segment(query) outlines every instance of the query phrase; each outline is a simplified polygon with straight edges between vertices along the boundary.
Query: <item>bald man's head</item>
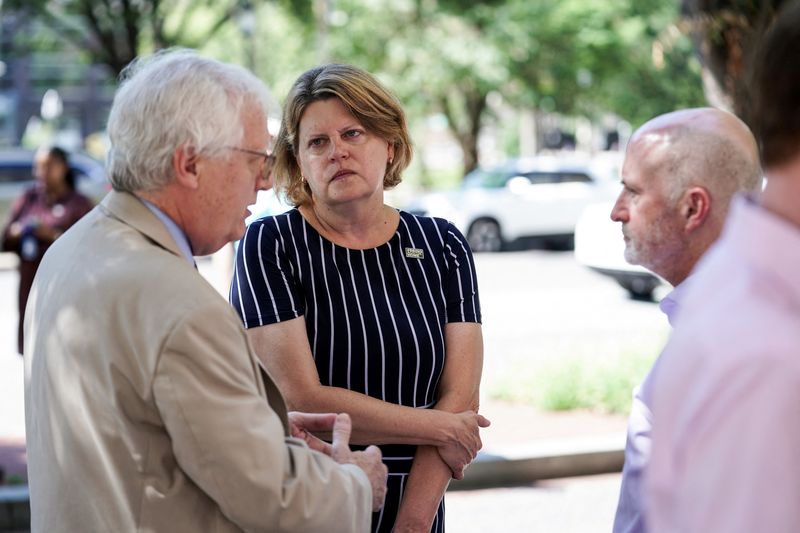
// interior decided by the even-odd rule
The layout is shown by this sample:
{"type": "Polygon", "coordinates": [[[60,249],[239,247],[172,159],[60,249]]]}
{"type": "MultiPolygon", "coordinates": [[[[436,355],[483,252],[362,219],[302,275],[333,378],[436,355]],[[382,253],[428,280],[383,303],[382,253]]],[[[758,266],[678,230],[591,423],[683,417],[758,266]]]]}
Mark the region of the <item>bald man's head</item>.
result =
{"type": "Polygon", "coordinates": [[[732,196],[738,192],[759,190],[761,183],[758,146],[752,133],[742,120],[730,113],[714,108],[694,108],[667,113],[650,120],[637,130],[631,140],[631,144],[639,142],[652,144],[659,147],[658,157],[646,162],[653,170],[669,201],[676,202],[690,186],[698,186],[706,188],[712,196],[712,215],[720,221],[724,219],[732,196]]]}
{"type": "Polygon", "coordinates": [[[626,246],[626,260],[647,267],[674,284],[681,282],[710,244],[718,237],[732,197],[736,192],[759,190],[761,182],[757,145],[747,126],[732,114],[712,108],[699,108],[677,111],[656,117],[637,130],[629,142],[622,173],[624,188],[612,212],[612,219],[622,222],[626,246]]]}

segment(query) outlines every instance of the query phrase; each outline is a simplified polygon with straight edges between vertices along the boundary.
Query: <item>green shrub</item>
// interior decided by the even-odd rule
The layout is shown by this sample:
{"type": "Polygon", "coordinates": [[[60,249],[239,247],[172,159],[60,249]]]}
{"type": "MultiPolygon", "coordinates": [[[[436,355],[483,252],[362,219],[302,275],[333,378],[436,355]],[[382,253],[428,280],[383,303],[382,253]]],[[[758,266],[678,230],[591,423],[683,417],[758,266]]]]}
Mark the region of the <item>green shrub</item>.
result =
{"type": "Polygon", "coordinates": [[[559,411],[578,409],[588,409],[617,414],[627,414],[630,407],[633,388],[639,384],[646,374],[653,362],[653,356],[639,353],[624,353],[617,357],[604,357],[596,359],[573,356],[542,364],[539,368],[525,374],[501,380],[489,389],[489,394],[494,398],[515,402],[530,403],[544,410],[559,411]]]}

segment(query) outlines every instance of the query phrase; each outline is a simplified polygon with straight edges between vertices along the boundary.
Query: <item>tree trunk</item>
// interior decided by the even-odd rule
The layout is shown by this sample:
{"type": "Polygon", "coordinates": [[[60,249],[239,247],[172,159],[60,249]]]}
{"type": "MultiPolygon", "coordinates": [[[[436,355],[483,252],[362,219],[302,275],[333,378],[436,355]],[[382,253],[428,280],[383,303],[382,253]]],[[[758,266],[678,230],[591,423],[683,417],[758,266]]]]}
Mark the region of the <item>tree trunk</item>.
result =
{"type": "Polygon", "coordinates": [[[463,101],[463,109],[459,110],[458,115],[454,110],[456,98],[449,96],[442,96],[440,103],[442,110],[446,117],[449,129],[459,144],[463,155],[463,176],[477,167],[479,162],[479,156],[478,141],[484,112],[487,108],[487,93],[477,90],[472,90],[465,94],[459,94],[457,100],[463,101]],[[457,116],[463,117],[460,121],[457,116]]]}

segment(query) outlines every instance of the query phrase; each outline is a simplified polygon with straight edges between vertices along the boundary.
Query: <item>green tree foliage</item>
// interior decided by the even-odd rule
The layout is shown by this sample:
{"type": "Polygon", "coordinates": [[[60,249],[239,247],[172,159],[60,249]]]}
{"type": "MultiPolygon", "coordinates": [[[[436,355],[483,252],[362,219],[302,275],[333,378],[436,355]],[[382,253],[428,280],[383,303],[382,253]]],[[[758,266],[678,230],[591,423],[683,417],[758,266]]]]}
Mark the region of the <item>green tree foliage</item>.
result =
{"type": "Polygon", "coordinates": [[[506,3],[495,20],[495,42],[509,41],[507,59],[513,83],[505,92],[506,96],[520,103],[565,113],[593,116],[612,111],[636,126],[659,113],[683,106],[703,103],[699,66],[693,58],[690,43],[677,29],[677,6],[666,1],[609,0],[601,3],[582,0],[533,2],[515,1],[506,3]]]}
{"type": "Polygon", "coordinates": [[[478,163],[478,135],[493,115],[492,101],[499,100],[515,108],[593,118],[613,113],[635,126],[663,111],[704,103],[699,65],[692,52],[691,41],[679,30],[678,0],[484,0],[6,0],[2,7],[23,10],[57,29],[57,35],[87,49],[95,62],[107,63],[116,73],[136,55],[167,46],[179,45],[199,48],[218,57],[249,65],[272,86],[276,95],[283,96],[296,76],[313,65],[326,60],[352,62],[376,74],[397,92],[412,118],[441,114],[463,151],[465,172],[478,163]],[[239,14],[247,8],[257,17],[254,27],[245,33],[239,14]]]}
{"type": "Polygon", "coordinates": [[[491,110],[486,101],[495,92],[512,105],[561,114],[597,116],[611,111],[636,126],[656,114],[679,107],[704,103],[699,64],[693,57],[689,40],[677,30],[678,6],[671,0],[608,0],[604,3],[585,0],[497,0],[478,2],[467,0],[397,0],[391,3],[374,0],[336,0],[335,7],[345,22],[329,28],[332,59],[356,63],[385,77],[406,102],[425,112],[441,112],[464,154],[464,171],[472,169],[478,162],[477,136],[491,110]]]}
{"type": "Polygon", "coordinates": [[[19,11],[30,18],[40,20],[61,38],[88,52],[91,61],[108,65],[115,74],[120,72],[131,60],[141,53],[175,45],[198,48],[223,28],[238,13],[250,3],[239,0],[14,0],[6,0],[2,9],[19,11]]]}

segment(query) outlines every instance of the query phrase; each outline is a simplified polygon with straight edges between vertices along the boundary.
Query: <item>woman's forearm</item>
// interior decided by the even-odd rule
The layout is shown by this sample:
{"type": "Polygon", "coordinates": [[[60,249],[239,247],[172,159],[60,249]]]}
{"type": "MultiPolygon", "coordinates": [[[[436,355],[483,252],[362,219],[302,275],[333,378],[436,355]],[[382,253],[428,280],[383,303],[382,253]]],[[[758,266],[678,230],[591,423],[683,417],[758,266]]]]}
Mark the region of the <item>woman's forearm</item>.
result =
{"type": "Polygon", "coordinates": [[[11,252],[17,252],[19,248],[22,231],[22,225],[18,222],[11,222],[2,235],[2,251],[11,252]]]}
{"type": "Polygon", "coordinates": [[[452,474],[451,470],[441,459],[436,448],[429,446],[420,446],[415,457],[411,471],[406,482],[404,494],[395,524],[395,533],[408,532],[429,532],[438,509],[441,500],[449,484],[452,474]]]}
{"type": "MultiPolygon", "coordinates": [[[[442,459],[436,447],[430,446],[419,446],[405,486],[405,490],[397,518],[394,532],[429,532],[436,514],[440,502],[448,486],[453,474],[450,468],[442,459]]],[[[475,405],[477,410],[477,399],[456,398],[452,396],[439,403],[435,409],[457,410],[467,406],[475,405]]]]}
{"type": "Polygon", "coordinates": [[[341,388],[320,385],[310,390],[286,396],[287,407],[292,410],[314,413],[335,412],[345,412],[349,414],[353,425],[351,442],[355,444],[406,444],[440,446],[448,445],[462,437],[453,429],[455,425],[452,420],[456,415],[435,411],[430,409],[414,408],[385,402],[360,393],[341,388]]]}
{"type": "Polygon", "coordinates": [[[382,401],[364,394],[342,388],[322,385],[307,343],[304,317],[248,330],[248,335],[262,363],[283,393],[288,409],[312,413],[345,412],[350,415],[353,427],[352,442],[359,444],[406,444],[461,447],[473,451],[477,445],[477,424],[474,413],[447,413],[428,409],[408,407],[382,401]]]}
{"type": "MultiPolygon", "coordinates": [[[[476,324],[448,324],[445,330],[448,356],[439,389],[440,397],[434,410],[452,413],[468,410],[477,412],[479,404],[479,391],[482,363],[482,339],[480,326],[476,324]]],[[[453,473],[444,461],[436,448],[428,446],[419,446],[405,488],[404,494],[397,517],[395,528],[395,532],[429,532],[440,502],[446,490],[453,473]]]]}

